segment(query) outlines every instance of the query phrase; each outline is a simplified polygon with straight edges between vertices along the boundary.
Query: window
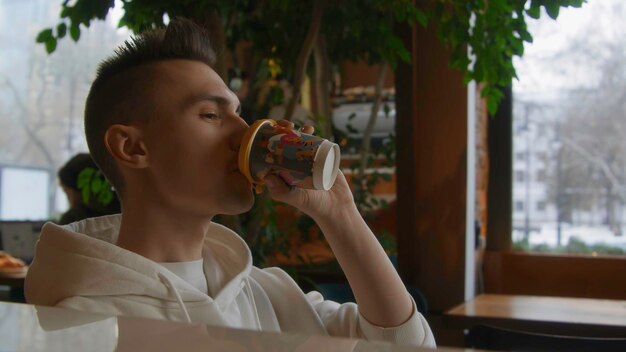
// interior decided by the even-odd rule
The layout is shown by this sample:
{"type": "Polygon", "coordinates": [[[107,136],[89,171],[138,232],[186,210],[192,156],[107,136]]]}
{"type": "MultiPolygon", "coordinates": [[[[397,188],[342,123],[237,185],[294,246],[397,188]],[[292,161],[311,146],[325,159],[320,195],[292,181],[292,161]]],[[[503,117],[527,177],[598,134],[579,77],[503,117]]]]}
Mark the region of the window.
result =
{"type": "Polygon", "coordinates": [[[544,169],[539,169],[538,171],[537,169],[537,174],[536,178],[537,182],[546,182],[546,170],[544,169]]]}
{"type": "Polygon", "coordinates": [[[18,1],[0,1],[0,32],[7,33],[0,41],[0,117],[0,165],[11,165],[11,168],[2,168],[1,219],[50,219],[67,209],[67,201],[64,194],[57,185],[56,176],[57,170],[75,153],[88,151],[84,137],[82,117],[86,96],[96,72],[97,64],[106,56],[111,54],[114,48],[130,35],[124,30],[117,29],[118,11],[114,10],[105,21],[93,21],[88,29],[81,28],[80,39],[77,43],[66,37],[60,40],[54,53],[47,56],[44,46],[35,42],[38,32],[48,27],[55,27],[59,20],[61,1],[39,0],[22,0],[18,1]]]}
{"type": "Polygon", "coordinates": [[[536,153],[536,156],[537,160],[542,161],[546,161],[547,159],[547,153],[543,151],[540,151],[536,153]]]}
{"type": "Polygon", "coordinates": [[[523,152],[516,152],[515,155],[515,159],[521,161],[523,161],[525,158],[525,153],[523,152]]]}
{"type": "Polygon", "coordinates": [[[623,93],[626,89],[626,24],[619,19],[626,17],[626,2],[614,0],[584,3],[581,9],[561,9],[556,22],[543,13],[540,20],[528,19],[529,30],[534,39],[532,44],[525,45],[524,57],[514,61],[519,79],[513,81],[513,183],[514,210],[512,215],[514,228],[525,227],[523,233],[513,229],[512,239],[516,248],[529,251],[563,252],[626,255],[626,236],[620,236],[626,227],[626,198],[623,192],[615,189],[615,185],[626,185],[626,107],[623,103],[623,93]],[[522,160],[522,153],[532,157],[522,160]]]}
{"type": "Polygon", "coordinates": [[[542,211],[546,210],[546,202],[544,201],[538,201],[536,207],[537,211],[542,211]]]}
{"type": "Polygon", "coordinates": [[[0,220],[43,220],[49,218],[49,200],[48,198],[51,174],[50,170],[44,169],[3,166],[0,169],[0,220]]]}

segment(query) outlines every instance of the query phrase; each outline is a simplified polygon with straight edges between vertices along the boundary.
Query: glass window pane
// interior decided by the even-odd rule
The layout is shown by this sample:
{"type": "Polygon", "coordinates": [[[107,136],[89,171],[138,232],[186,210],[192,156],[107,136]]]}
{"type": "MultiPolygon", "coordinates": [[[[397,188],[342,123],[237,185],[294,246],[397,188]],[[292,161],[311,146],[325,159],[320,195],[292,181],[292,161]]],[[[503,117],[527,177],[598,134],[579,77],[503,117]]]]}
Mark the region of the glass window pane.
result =
{"type": "Polygon", "coordinates": [[[49,215],[49,205],[48,200],[50,172],[47,170],[10,167],[2,167],[0,175],[1,184],[0,187],[0,220],[40,220],[47,219],[49,215]]]}
{"type": "Polygon", "coordinates": [[[88,29],[81,26],[80,40],[76,43],[68,37],[59,40],[55,53],[47,55],[44,46],[35,42],[38,33],[46,28],[55,27],[60,22],[59,15],[62,1],[50,0],[21,0],[17,1],[0,1],[0,91],[0,165],[8,165],[44,169],[50,173],[46,187],[38,188],[36,192],[44,192],[36,202],[21,203],[4,181],[2,187],[2,216],[9,216],[6,211],[20,211],[10,216],[24,215],[50,218],[66,210],[67,203],[56,185],[56,172],[68,159],[77,153],[87,151],[83,128],[83,115],[85,100],[99,62],[113,52],[113,48],[130,36],[126,30],[116,28],[121,12],[117,9],[113,10],[104,21],[92,21],[88,29]]]}
{"type": "Polygon", "coordinates": [[[528,19],[529,28],[534,38],[533,44],[526,45],[524,57],[514,62],[519,78],[513,85],[514,106],[513,113],[513,182],[513,245],[520,250],[575,253],[626,255],[626,237],[622,234],[626,219],[626,72],[626,23],[622,19],[626,17],[626,2],[618,0],[586,2],[581,9],[561,9],[558,20],[554,21],[544,13],[541,20],[528,19]]]}

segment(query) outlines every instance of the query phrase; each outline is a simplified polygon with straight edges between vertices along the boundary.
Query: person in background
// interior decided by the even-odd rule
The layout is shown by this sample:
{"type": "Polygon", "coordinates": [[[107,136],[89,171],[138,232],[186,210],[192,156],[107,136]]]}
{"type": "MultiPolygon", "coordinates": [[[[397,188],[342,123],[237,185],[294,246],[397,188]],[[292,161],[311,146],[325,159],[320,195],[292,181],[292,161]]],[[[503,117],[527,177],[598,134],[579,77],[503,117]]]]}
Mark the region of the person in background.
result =
{"type": "Polygon", "coordinates": [[[105,181],[98,168],[88,153],[79,153],[73,157],[59,169],[58,174],[61,186],[67,197],[70,207],[66,212],[62,214],[58,223],[64,225],[91,217],[95,217],[113,214],[120,212],[120,204],[114,192],[107,190],[112,194],[107,198],[100,197],[91,190],[91,183],[97,178],[100,185],[106,185],[105,181]],[[85,203],[83,187],[88,187],[87,191],[89,194],[85,203]],[[82,186],[79,180],[82,173],[85,184],[82,186]]]}

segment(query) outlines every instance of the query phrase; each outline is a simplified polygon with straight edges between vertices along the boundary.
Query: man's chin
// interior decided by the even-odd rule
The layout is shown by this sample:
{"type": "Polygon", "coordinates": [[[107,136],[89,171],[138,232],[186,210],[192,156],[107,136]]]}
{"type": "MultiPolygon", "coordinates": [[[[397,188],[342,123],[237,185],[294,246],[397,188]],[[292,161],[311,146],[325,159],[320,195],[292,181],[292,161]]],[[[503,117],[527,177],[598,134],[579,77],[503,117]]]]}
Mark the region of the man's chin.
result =
{"type": "Polygon", "coordinates": [[[253,195],[250,195],[249,198],[236,205],[235,205],[226,211],[225,211],[221,214],[225,215],[237,215],[245,213],[251,210],[254,204],[255,198],[253,195]]]}

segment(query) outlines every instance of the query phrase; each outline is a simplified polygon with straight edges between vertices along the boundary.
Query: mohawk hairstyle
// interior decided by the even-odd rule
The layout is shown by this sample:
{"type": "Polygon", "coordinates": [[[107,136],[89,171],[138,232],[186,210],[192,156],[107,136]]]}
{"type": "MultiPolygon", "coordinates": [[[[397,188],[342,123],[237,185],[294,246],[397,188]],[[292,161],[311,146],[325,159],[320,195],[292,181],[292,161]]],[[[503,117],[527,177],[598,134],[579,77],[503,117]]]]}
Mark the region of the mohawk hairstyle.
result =
{"type": "Polygon", "coordinates": [[[198,61],[213,67],[216,60],[216,53],[211,45],[208,32],[188,19],[175,18],[165,27],[144,32],[128,40],[115,50],[114,54],[103,61],[100,65],[86,101],[84,120],[87,143],[93,159],[114,187],[120,192],[124,185],[124,181],[112,156],[107,149],[103,139],[109,127],[115,124],[145,123],[149,120],[152,95],[150,91],[151,83],[159,77],[144,69],[151,63],[168,60],[181,59],[198,61]]]}

